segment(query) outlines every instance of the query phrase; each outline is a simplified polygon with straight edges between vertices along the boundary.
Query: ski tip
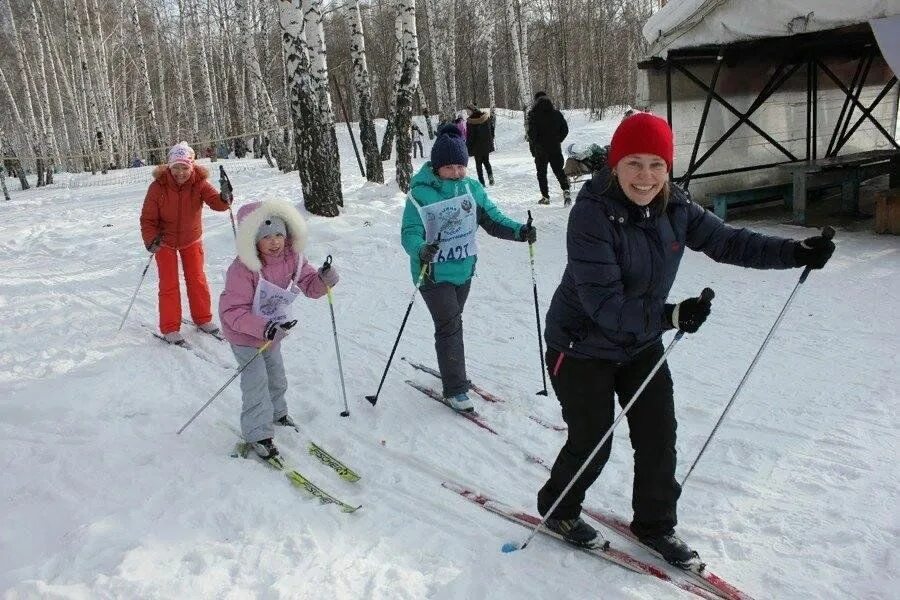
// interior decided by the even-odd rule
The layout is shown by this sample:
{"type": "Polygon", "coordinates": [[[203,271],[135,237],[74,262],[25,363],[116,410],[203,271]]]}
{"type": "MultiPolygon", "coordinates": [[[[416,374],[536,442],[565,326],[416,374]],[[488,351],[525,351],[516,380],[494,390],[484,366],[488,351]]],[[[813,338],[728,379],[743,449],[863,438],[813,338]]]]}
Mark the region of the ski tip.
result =
{"type": "Polygon", "coordinates": [[[520,545],[515,542],[508,542],[503,544],[501,548],[501,552],[506,554],[514,552],[520,549],[520,545]]]}

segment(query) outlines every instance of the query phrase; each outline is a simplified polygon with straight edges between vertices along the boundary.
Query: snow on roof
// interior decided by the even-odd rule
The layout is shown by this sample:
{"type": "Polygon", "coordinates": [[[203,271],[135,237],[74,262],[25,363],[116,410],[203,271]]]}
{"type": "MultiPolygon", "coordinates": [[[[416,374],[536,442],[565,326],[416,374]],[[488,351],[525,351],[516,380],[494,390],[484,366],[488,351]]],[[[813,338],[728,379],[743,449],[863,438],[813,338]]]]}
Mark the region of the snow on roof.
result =
{"type": "Polygon", "coordinates": [[[672,0],[648,19],[642,32],[649,45],[648,55],[665,58],[668,52],[676,49],[723,44],[748,40],[792,35],[833,29],[866,22],[871,20],[900,14],[900,0],[790,0],[672,0]]]}

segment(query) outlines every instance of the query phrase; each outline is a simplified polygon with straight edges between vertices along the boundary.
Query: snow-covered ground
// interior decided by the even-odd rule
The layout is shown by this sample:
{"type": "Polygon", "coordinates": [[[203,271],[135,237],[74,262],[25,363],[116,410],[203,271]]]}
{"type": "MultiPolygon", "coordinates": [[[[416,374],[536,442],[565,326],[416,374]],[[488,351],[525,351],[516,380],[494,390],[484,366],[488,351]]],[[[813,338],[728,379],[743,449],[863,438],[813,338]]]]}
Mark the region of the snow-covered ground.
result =
{"type": "MultiPolygon", "coordinates": [[[[552,461],[565,437],[526,418],[526,412],[561,423],[556,399],[534,395],[541,385],[527,247],[480,235],[481,257],[465,314],[467,357],[471,379],[508,399],[506,404],[476,404],[502,438],[480,429],[404,384],[406,378],[433,385],[436,381],[396,359],[375,409],[363,397],[374,392],[413,288],[398,233],[404,198],[393,183],[379,187],[361,179],[343,126],[340,130],[346,209],[335,220],[310,216],[309,260],[319,264],[330,253],[343,278],[335,291],[335,307],[352,416],[341,419],[342,404],[327,302],[301,299],[296,312],[302,324],[283,346],[290,384],[289,405],[304,435],[279,432],[277,440],[293,463],[321,486],[364,508],[351,516],[319,504],[258,463],[230,458],[240,405],[240,389],[234,383],[180,437],[174,433],[234,372],[228,346],[184,328],[201,355],[164,345],[149,335],[156,323],[156,271],[152,266],[123,331],[115,331],[147,259],[138,233],[138,214],[150,176],[150,167],[97,176],[60,174],[54,187],[13,193],[3,206],[0,233],[0,588],[4,598],[380,598],[384,599],[677,598],[684,593],[656,579],[637,575],[543,537],[510,556],[499,552],[502,542],[522,539],[528,532],[481,509],[439,486],[446,479],[455,480],[532,511],[546,473],[523,459],[523,449],[552,461]],[[310,437],[334,452],[364,476],[358,484],[345,483],[303,451],[310,437]]],[[[826,269],[808,278],[737,403],[682,494],[679,529],[717,573],[758,598],[887,598],[897,593],[898,583],[898,390],[900,386],[900,245],[895,237],[837,230],[837,253],[826,269]]],[[[671,296],[677,300],[709,286],[717,292],[712,316],[697,335],[687,337],[671,355],[679,423],[680,476],[690,464],[798,278],[799,271],[752,271],[716,264],[702,255],[687,253],[671,296]]],[[[540,234],[535,259],[542,317],[564,267],[566,210],[551,178],[552,206],[540,208],[531,158],[521,137],[521,120],[501,117],[493,162],[497,183],[488,193],[509,216],[523,221],[531,209],[540,234]]],[[[238,203],[269,198],[299,199],[299,180],[249,159],[226,161],[238,203]]],[[[631,454],[624,422],[607,468],[588,496],[588,503],[630,516],[631,454]]],[[[235,248],[227,214],[204,212],[207,271],[216,301],[235,248]]],[[[424,304],[418,299],[397,353],[433,365],[432,327],[424,304]]],[[[582,113],[569,113],[571,143],[605,142],[619,118],[592,123],[582,113]]],[[[774,234],[805,238],[816,231],[767,221],[735,221],[774,234]]]]}

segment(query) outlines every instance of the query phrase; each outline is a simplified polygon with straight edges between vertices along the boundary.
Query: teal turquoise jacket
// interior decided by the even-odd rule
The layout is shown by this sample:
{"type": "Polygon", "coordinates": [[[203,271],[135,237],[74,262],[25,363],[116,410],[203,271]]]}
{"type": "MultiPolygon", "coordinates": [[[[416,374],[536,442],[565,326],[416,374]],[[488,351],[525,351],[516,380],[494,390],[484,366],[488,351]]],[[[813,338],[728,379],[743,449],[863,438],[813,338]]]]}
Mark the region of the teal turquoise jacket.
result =
{"type": "MultiPolygon", "coordinates": [[[[522,241],[520,231],[523,225],[506,217],[488,197],[483,187],[478,181],[468,177],[459,180],[441,179],[432,170],[430,162],[426,162],[411,180],[410,193],[419,205],[424,206],[450,199],[465,194],[468,188],[477,203],[477,223],[492,236],[509,240],[522,241]]],[[[413,282],[417,281],[422,267],[418,254],[425,243],[425,228],[416,204],[407,198],[401,229],[401,240],[404,249],[410,257],[410,265],[413,282]]],[[[477,256],[470,256],[459,260],[451,260],[433,263],[425,281],[431,283],[448,282],[460,286],[470,280],[474,273],[477,256]]]]}

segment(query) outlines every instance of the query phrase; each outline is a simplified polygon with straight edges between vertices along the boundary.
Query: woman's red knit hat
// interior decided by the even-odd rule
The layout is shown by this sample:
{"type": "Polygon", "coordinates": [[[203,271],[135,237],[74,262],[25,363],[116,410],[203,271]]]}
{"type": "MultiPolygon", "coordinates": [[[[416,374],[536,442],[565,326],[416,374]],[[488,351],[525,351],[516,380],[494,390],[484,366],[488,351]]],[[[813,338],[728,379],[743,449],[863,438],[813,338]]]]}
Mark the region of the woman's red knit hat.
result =
{"type": "Polygon", "coordinates": [[[666,120],[647,112],[638,112],[622,120],[613,135],[608,156],[608,164],[613,168],[624,157],[631,154],[652,154],[661,157],[668,164],[668,170],[672,171],[674,151],[674,139],[672,130],[666,120]]]}

